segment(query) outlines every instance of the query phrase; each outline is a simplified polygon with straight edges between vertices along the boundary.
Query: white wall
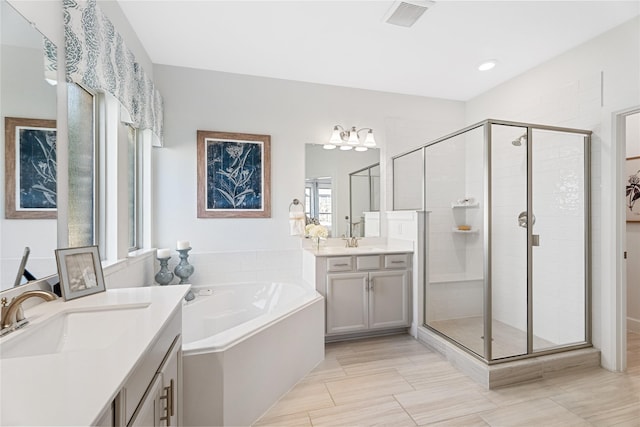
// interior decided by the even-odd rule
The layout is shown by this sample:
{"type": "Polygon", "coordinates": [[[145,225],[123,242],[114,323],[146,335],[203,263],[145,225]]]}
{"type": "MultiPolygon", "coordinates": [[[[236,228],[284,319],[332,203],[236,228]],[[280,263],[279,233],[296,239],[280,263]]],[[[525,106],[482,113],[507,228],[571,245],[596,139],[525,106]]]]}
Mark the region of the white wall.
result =
{"type": "MultiPolygon", "coordinates": [[[[626,225],[627,260],[626,264],[627,280],[627,325],[630,330],[640,333],[640,223],[636,222],[628,222],[626,225]]],[[[626,121],[626,158],[640,156],[640,112],[628,117],[626,121]]]]}
{"type": "MultiPolygon", "coordinates": [[[[461,126],[464,112],[463,104],[458,102],[338,87],[160,65],[155,65],[154,78],[165,100],[165,147],[154,150],[156,203],[155,210],[158,214],[155,231],[157,246],[173,248],[177,240],[188,239],[193,247],[195,274],[194,281],[218,280],[214,273],[205,279],[197,272],[205,269],[203,255],[224,252],[237,254],[237,260],[226,264],[251,268],[250,263],[242,262],[243,253],[248,252],[254,258],[267,251],[295,256],[300,247],[300,239],[288,235],[288,209],[293,198],[304,199],[305,143],[325,143],[335,125],[373,128],[381,151],[381,168],[384,177],[387,157],[461,126]],[[202,130],[267,134],[271,135],[271,219],[198,219],[196,213],[196,130],[202,130]],[[199,256],[200,266],[195,263],[199,256]]],[[[390,205],[382,188],[381,212],[390,205]]],[[[233,272],[225,270],[226,277],[234,277],[233,272]]]]}
{"type": "Polygon", "coordinates": [[[592,151],[592,228],[593,338],[594,345],[602,350],[602,365],[611,369],[619,368],[616,361],[615,306],[616,256],[615,199],[619,186],[615,168],[617,154],[612,136],[612,113],[640,104],[640,56],[640,18],[636,18],[498,87],[469,101],[467,105],[467,122],[472,123],[489,117],[593,130],[592,151]]]}

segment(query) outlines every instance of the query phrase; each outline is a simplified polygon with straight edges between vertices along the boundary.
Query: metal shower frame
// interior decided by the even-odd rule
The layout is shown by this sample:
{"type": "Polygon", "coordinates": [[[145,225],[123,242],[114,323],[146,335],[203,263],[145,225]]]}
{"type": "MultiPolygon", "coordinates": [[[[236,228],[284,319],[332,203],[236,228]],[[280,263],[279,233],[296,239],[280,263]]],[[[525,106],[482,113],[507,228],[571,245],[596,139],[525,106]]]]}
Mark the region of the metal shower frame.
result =
{"type": "MultiPolygon", "coordinates": [[[[498,363],[550,354],[592,346],[591,267],[591,253],[592,249],[591,236],[591,159],[590,155],[592,131],[579,129],[511,121],[488,119],[461,129],[391,158],[392,176],[395,182],[395,160],[418,151],[422,151],[422,177],[421,184],[422,206],[417,210],[426,210],[426,149],[430,146],[440,143],[478,128],[484,128],[483,169],[483,203],[484,207],[483,224],[484,229],[483,238],[483,289],[484,355],[480,355],[427,324],[426,318],[427,314],[426,297],[422,301],[423,318],[422,325],[468,353],[490,365],[498,363]],[[533,227],[527,227],[527,353],[492,360],[492,282],[491,221],[492,217],[491,196],[491,159],[492,125],[499,125],[526,128],[526,137],[528,142],[533,142],[533,130],[540,130],[584,135],[584,243],[585,281],[584,285],[585,305],[584,314],[585,342],[563,345],[543,350],[534,351],[533,344],[533,243],[534,238],[533,227]]],[[[532,174],[533,158],[532,143],[527,143],[527,224],[533,224],[533,183],[532,174]]],[[[395,207],[395,195],[393,195],[392,210],[403,210],[395,207]]],[[[423,262],[427,262],[428,254],[425,250],[423,262]]],[[[423,288],[427,285],[428,279],[424,278],[423,288]]]]}

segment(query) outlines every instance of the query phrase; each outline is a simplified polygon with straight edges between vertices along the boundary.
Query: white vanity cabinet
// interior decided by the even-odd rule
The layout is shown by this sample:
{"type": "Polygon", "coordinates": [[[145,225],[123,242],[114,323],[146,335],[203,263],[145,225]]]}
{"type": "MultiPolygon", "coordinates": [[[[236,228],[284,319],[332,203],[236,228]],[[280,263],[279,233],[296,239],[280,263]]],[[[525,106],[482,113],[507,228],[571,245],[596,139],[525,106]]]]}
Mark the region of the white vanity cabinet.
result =
{"type": "Polygon", "coordinates": [[[146,391],[131,420],[128,426],[179,426],[178,419],[179,404],[178,387],[180,377],[181,341],[180,337],[177,337],[150,385],[146,391]]]}
{"type": "Polygon", "coordinates": [[[411,290],[410,281],[410,253],[392,254],[360,255],[332,257],[326,257],[326,287],[323,292],[326,298],[326,333],[328,338],[344,334],[371,333],[382,330],[404,328],[410,325],[411,290]]]}
{"type": "Polygon", "coordinates": [[[116,400],[116,425],[133,427],[146,426],[176,426],[180,425],[182,366],[181,313],[179,309],[174,315],[125,384],[116,400]]]}

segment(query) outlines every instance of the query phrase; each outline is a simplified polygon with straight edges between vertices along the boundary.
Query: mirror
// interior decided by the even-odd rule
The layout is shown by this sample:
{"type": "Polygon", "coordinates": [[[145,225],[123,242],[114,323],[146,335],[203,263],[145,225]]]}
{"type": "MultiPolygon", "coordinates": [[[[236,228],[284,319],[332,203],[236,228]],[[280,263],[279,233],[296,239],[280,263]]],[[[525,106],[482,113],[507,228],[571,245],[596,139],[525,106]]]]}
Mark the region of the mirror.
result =
{"type": "MultiPolygon", "coordinates": [[[[43,52],[43,36],[5,0],[0,0],[0,116],[1,125],[4,129],[6,117],[45,120],[56,120],[56,87],[45,80],[45,62],[43,52]]],[[[26,247],[30,248],[31,253],[25,268],[38,279],[55,273],[56,267],[54,250],[57,245],[57,219],[6,219],[6,201],[3,196],[4,209],[0,217],[2,238],[0,244],[0,290],[12,287],[26,247]]],[[[4,160],[7,146],[12,141],[5,141],[5,132],[1,132],[0,149],[4,160]]],[[[3,172],[0,177],[2,189],[5,195],[5,173],[3,160],[3,172]]],[[[55,181],[55,171],[51,174],[55,181]]]]}
{"type": "Polygon", "coordinates": [[[368,223],[364,213],[375,208],[379,211],[379,198],[380,178],[379,167],[371,167],[379,163],[380,157],[379,149],[370,149],[364,152],[333,150],[325,150],[320,144],[306,144],[305,149],[305,208],[307,215],[318,220],[330,230],[330,237],[338,237],[351,235],[360,237],[365,236],[379,236],[379,228],[374,220],[368,223]],[[369,185],[369,174],[377,175],[373,185],[369,185]]]}
{"type": "Polygon", "coordinates": [[[352,235],[359,237],[379,237],[380,187],[380,163],[375,163],[363,169],[350,173],[350,216],[352,219],[352,235]]]}

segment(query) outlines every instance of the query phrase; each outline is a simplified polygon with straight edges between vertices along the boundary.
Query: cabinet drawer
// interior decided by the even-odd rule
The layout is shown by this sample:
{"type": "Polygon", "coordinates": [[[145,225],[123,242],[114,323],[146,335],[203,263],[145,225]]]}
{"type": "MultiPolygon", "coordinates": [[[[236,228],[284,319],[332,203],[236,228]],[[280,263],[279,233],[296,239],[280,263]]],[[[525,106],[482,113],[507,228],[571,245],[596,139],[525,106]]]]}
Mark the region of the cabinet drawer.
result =
{"type": "Polygon", "coordinates": [[[389,254],[384,256],[384,268],[388,269],[391,268],[407,268],[409,265],[408,258],[408,254],[389,254]]]}
{"type": "Polygon", "coordinates": [[[368,255],[366,256],[357,256],[356,262],[357,270],[376,270],[380,269],[380,255],[368,255]]]}
{"type": "Polygon", "coordinates": [[[327,271],[331,272],[346,271],[351,271],[353,268],[352,257],[348,256],[346,257],[332,257],[327,259],[327,271]]]}

